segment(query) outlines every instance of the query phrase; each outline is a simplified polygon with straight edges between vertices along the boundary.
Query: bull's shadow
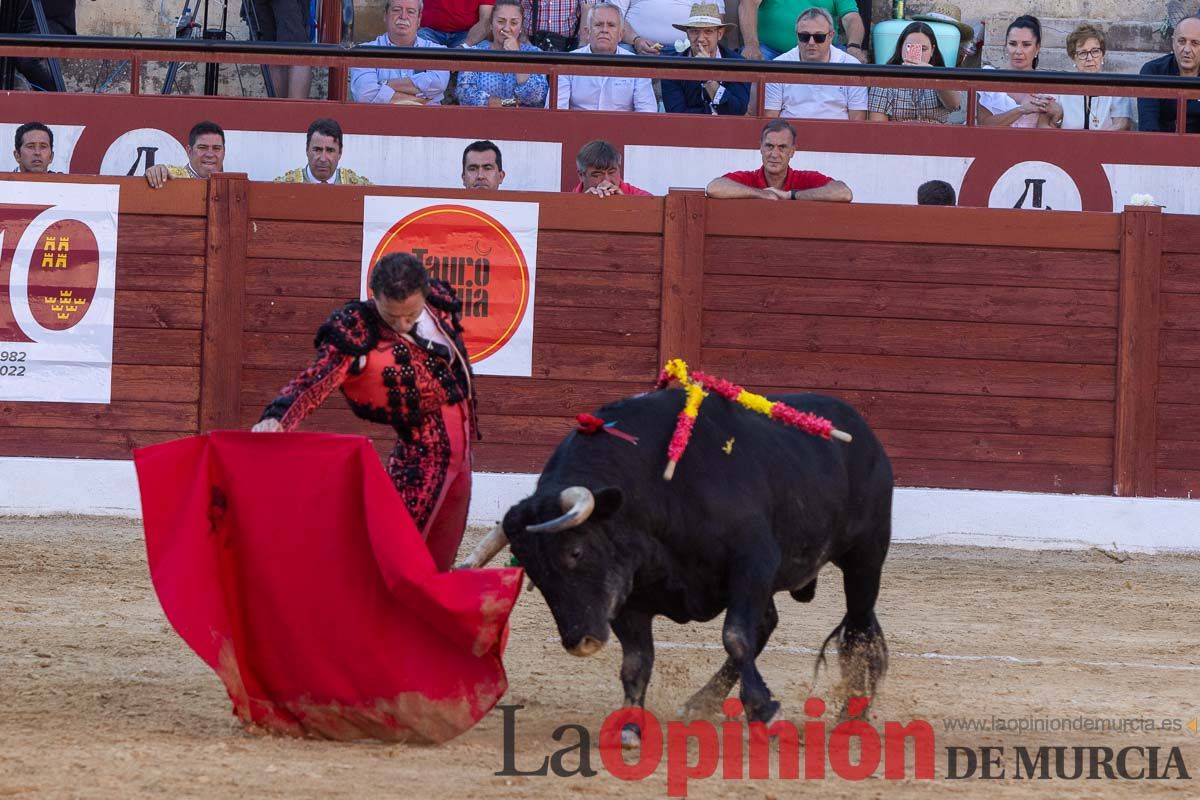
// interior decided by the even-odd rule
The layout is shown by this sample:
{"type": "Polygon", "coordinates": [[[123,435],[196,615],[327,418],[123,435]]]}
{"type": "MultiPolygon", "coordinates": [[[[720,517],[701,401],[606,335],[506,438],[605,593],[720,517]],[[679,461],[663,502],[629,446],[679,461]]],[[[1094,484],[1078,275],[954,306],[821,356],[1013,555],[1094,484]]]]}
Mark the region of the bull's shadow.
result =
{"type": "MultiPolygon", "coordinates": [[[[844,688],[851,694],[872,696],[887,667],[886,643],[874,611],[890,538],[893,477],[890,461],[870,427],[854,409],[837,399],[816,395],[789,395],[769,398],[826,418],[853,438],[849,443],[821,438],[775,422],[714,394],[704,400],[689,443],[672,481],[662,477],[668,445],[684,400],[683,391],[670,389],[627,398],[602,407],[596,415],[639,439],[636,445],[616,436],[573,432],[558,446],[542,472],[535,493],[514,506],[461,566],[481,566],[507,544],[548,602],[566,651],[583,657],[597,652],[614,632],[624,649],[620,675],[627,705],[642,707],[654,660],[652,619],[659,614],[678,622],[708,621],[725,611],[723,638],[727,661],[685,704],[685,714],[711,717],[740,679],[740,697],[750,721],[769,722],[780,709],[755,664],[779,621],[773,595],[786,590],[799,603],[813,600],[818,572],[830,561],[842,570],[847,612],[825,643],[837,639],[844,688]]],[[[637,729],[625,730],[625,743],[637,744],[637,729]]]]}

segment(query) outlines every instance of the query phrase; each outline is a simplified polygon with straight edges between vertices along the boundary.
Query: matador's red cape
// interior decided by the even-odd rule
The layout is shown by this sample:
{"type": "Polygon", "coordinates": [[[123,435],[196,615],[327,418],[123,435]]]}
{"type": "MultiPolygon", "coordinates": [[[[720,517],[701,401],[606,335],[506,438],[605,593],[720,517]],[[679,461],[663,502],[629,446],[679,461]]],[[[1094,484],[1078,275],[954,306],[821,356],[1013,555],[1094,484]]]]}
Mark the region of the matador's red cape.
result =
{"type": "Polygon", "coordinates": [[[223,680],[237,715],[243,722],[283,733],[331,738],[445,741],[469,729],[495,705],[508,687],[501,659],[509,615],[522,585],[521,569],[467,570],[439,574],[402,501],[369,442],[365,438],[312,433],[218,432],[136,450],[134,456],[139,480],[150,573],[162,607],[177,632],[223,680]]]}

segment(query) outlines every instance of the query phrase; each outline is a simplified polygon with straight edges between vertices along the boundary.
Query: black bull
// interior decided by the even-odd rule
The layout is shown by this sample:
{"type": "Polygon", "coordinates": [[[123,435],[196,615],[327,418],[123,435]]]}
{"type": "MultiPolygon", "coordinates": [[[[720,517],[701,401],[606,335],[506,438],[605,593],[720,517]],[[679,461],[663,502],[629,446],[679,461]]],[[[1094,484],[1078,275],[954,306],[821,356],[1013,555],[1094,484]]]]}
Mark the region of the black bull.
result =
{"type": "Polygon", "coordinates": [[[802,603],[813,599],[818,571],[829,561],[841,568],[847,611],[839,627],[839,660],[847,690],[871,695],[886,669],[886,645],[874,611],[890,537],[893,474],[886,452],[861,416],[844,402],[817,395],[789,395],[770,398],[827,418],[854,438],[850,443],[823,439],[771,420],[713,394],[704,399],[689,445],[671,482],[662,479],[668,444],[684,399],[682,390],[664,390],[621,400],[601,408],[597,415],[641,439],[636,446],[611,434],[572,432],[558,447],[543,470],[535,493],[511,508],[501,524],[463,565],[481,565],[507,542],[550,606],[565,648],[576,655],[591,655],[607,642],[610,626],[624,649],[621,676],[627,705],[642,706],[654,659],[652,617],[662,614],[679,623],[710,620],[725,610],[723,642],[728,658],[715,675],[686,703],[685,714],[712,715],[740,678],[742,701],[751,720],[768,721],[780,709],[754,663],[779,621],[773,595],[783,590],[802,603]]]}

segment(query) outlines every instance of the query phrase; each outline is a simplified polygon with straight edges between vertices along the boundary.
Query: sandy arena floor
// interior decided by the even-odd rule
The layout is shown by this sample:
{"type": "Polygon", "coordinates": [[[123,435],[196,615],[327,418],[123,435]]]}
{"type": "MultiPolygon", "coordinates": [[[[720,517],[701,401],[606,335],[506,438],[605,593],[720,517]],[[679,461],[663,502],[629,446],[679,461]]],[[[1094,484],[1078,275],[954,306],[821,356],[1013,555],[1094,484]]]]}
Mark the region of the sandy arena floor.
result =
{"type": "MultiPolygon", "coordinates": [[[[977,797],[1200,797],[1200,737],[1185,726],[1200,713],[1200,556],[1136,556],[1122,564],[1097,551],[1041,552],[930,546],[896,546],[886,570],[879,612],[892,654],[891,668],[873,720],[927,719],[936,729],[938,777],[935,781],[722,781],[719,776],[690,783],[690,797],[773,798],[805,794],[844,798],[977,797]],[[1192,779],[1157,781],[945,781],[945,747],[954,746],[1066,745],[1147,746],[1179,746],[1192,779]],[[947,733],[944,719],[994,717],[1181,719],[1181,730],[1138,733],[947,733]]],[[[234,721],[222,685],[169,628],[149,584],[139,522],[63,517],[43,519],[0,518],[0,796],[57,798],[208,797],[498,798],[665,797],[665,764],[643,783],[625,783],[605,773],[594,749],[595,778],[497,777],[503,766],[501,718],[495,712],[465,736],[439,747],[305,741],[247,735],[234,721]]],[[[550,735],[561,723],[580,722],[597,736],[602,719],[621,704],[617,646],[587,660],[570,657],[558,645],[552,620],[539,594],[530,593],[517,604],[506,662],[511,688],[503,702],[525,705],[517,715],[518,766],[527,770],[561,747],[550,735]]],[[[811,606],[779,596],[781,624],[759,665],[789,718],[801,720],[816,647],[841,617],[840,575],[830,567],[811,606]]],[[[647,706],[664,719],[715,670],[722,659],[718,621],[684,628],[664,621],[655,630],[660,646],[647,706]]],[[[833,681],[824,674],[818,695],[833,681]]]]}

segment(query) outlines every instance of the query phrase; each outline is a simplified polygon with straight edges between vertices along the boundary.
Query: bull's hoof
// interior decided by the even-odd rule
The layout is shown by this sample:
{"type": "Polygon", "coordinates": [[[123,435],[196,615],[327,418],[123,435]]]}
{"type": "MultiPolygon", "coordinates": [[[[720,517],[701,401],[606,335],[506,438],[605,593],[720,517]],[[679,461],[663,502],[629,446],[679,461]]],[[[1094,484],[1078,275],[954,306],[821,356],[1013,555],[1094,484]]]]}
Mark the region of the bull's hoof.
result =
{"type": "Polygon", "coordinates": [[[719,716],[722,712],[723,698],[707,693],[699,692],[694,695],[679,708],[678,713],[681,719],[687,721],[702,719],[709,719],[719,716]]]}
{"type": "Polygon", "coordinates": [[[639,732],[636,726],[630,724],[623,727],[621,734],[621,744],[623,749],[634,749],[639,748],[641,744],[641,740],[639,732]]]}
{"type": "Polygon", "coordinates": [[[585,636],[579,644],[569,650],[570,653],[578,657],[587,657],[592,655],[602,649],[605,643],[596,637],[589,636],[585,636]]]}

